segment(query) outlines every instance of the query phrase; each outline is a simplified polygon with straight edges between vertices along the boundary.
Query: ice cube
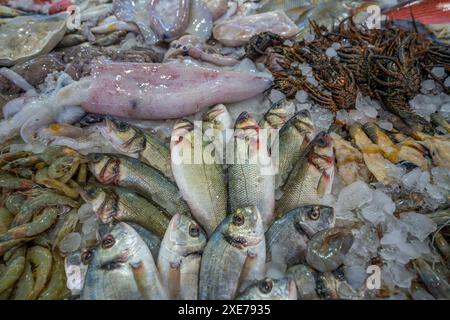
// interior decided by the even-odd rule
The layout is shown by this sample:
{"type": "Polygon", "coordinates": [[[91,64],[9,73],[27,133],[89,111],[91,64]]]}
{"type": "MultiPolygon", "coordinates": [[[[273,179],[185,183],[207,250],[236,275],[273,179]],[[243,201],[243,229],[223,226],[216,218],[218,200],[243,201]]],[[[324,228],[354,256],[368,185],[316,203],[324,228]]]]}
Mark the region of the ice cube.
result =
{"type": "Polygon", "coordinates": [[[59,242],[58,246],[61,251],[65,253],[69,252],[73,252],[79,249],[81,242],[81,235],[78,233],[70,233],[59,242]]]}
{"type": "Polygon", "coordinates": [[[336,50],[332,47],[328,48],[327,48],[325,52],[325,53],[329,58],[336,57],[337,55],[337,54],[336,50]]]}
{"type": "Polygon", "coordinates": [[[364,182],[359,180],[343,188],[339,194],[338,199],[338,207],[344,211],[347,210],[351,210],[359,208],[372,201],[373,195],[373,190],[364,182]]]}
{"type": "Polygon", "coordinates": [[[418,289],[416,289],[412,294],[412,298],[415,300],[435,300],[435,298],[429,293],[424,289],[420,288],[418,289]]]}
{"type": "Polygon", "coordinates": [[[433,184],[445,190],[450,190],[450,169],[449,169],[445,167],[435,167],[431,169],[431,172],[433,184]]]}
{"type": "Polygon", "coordinates": [[[441,200],[445,199],[444,195],[442,193],[440,188],[431,184],[427,184],[426,189],[426,191],[430,197],[436,200],[441,200]]]}
{"type": "Polygon", "coordinates": [[[404,187],[409,190],[413,190],[418,183],[421,177],[422,171],[419,169],[421,168],[417,168],[402,176],[401,181],[404,187]]]}
{"type": "Polygon", "coordinates": [[[366,282],[366,280],[368,276],[364,267],[360,265],[352,265],[350,266],[345,268],[345,277],[347,281],[353,288],[358,289],[364,286],[366,282]]]}
{"type": "Polygon", "coordinates": [[[400,219],[411,235],[415,237],[421,241],[425,240],[427,236],[431,233],[436,230],[437,226],[432,220],[425,215],[414,212],[406,212],[401,214],[400,219]]]}
{"type": "Polygon", "coordinates": [[[295,96],[295,98],[298,102],[302,103],[305,103],[307,101],[308,97],[308,93],[306,91],[302,90],[299,91],[298,90],[295,96]]]}
{"type": "Polygon", "coordinates": [[[435,81],[431,79],[428,79],[422,82],[422,86],[421,88],[426,91],[431,91],[435,89],[436,87],[435,81]]]}
{"type": "Polygon", "coordinates": [[[366,116],[370,118],[376,118],[378,114],[377,110],[375,108],[371,106],[366,106],[368,107],[365,107],[363,111],[366,116]]]}
{"type": "Polygon", "coordinates": [[[312,76],[307,76],[306,80],[312,85],[314,86],[318,86],[318,82],[315,78],[315,77],[311,75],[312,76]]]}
{"type": "Polygon", "coordinates": [[[442,105],[441,104],[440,111],[441,112],[450,113],[450,103],[446,103],[442,105]]]}
{"type": "Polygon", "coordinates": [[[331,47],[332,48],[336,50],[340,49],[341,48],[341,44],[336,42],[332,44],[331,47]]]}
{"type": "Polygon", "coordinates": [[[307,42],[311,42],[314,41],[315,37],[315,33],[309,33],[304,36],[304,40],[307,42]]]}
{"type": "Polygon", "coordinates": [[[309,64],[303,63],[301,64],[299,64],[299,68],[304,76],[308,75],[312,73],[312,68],[309,64]]]}
{"type": "Polygon", "coordinates": [[[379,121],[378,124],[380,128],[387,131],[391,131],[393,128],[393,124],[391,122],[387,121],[379,121]]]}
{"type": "Polygon", "coordinates": [[[83,223],[90,218],[95,214],[93,210],[92,205],[87,203],[82,204],[78,210],[78,218],[81,223],[83,223]]]}
{"type": "Polygon", "coordinates": [[[448,88],[449,86],[450,88],[450,76],[446,78],[444,82],[444,86],[448,88]]]}
{"type": "Polygon", "coordinates": [[[339,121],[344,122],[342,123],[347,123],[349,119],[348,112],[346,110],[342,109],[341,109],[337,111],[336,115],[336,119],[339,121]]]}
{"type": "Polygon", "coordinates": [[[431,71],[432,74],[438,78],[443,78],[446,74],[445,69],[442,67],[433,67],[431,71]]]}
{"type": "Polygon", "coordinates": [[[285,99],[285,95],[281,92],[277,90],[273,89],[270,93],[270,101],[273,103],[279,102],[280,101],[284,99],[285,99]]]}
{"type": "Polygon", "coordinates": [[[407,269],[406,269],[404,265],[399,264],[395,262],[390,262],[385,266],[384,267],[388,273],[390,273],[392,279],[394,283],[398,286],[402,288],[409,288],[411,284],[411,282],[415,277],[415,275],[407,269]]]}

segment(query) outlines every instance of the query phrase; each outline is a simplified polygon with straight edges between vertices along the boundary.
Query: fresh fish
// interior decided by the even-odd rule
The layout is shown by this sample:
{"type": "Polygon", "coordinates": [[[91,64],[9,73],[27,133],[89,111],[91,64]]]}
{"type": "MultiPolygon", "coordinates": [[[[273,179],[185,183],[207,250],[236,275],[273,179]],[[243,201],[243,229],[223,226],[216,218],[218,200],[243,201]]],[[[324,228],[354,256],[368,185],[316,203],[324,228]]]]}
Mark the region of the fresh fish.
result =
{"type": "Polygon", "coordinates": [[[188,217],[177,214],[173,216],[162,242],[157,262],[158,269],[160,273],[163,286],[168,290],[168,295],[169,299],[184,300],[196,300],[198,296],[198,291],[200,264],[203,251],[206,245],[207,239],[205,234],[197,223],[188,217]]]}
{"type": "Polygon", "coordinates": [[[262,280],[247,288],[236,300],[297,300],[297,292],[296,285],[294,281],[288,278],[278,279],[272,279],[267,277],[262,280]]]}
{"type": "Polygon", "coordinates": [[[150,251],[145,243],[134,229],[125,223],[121,222],[114,226],[111,230],[103,230],[101,243],[94,251],[90,260],[81,299],[86,300],[128,300],[145,299],[162,300],[167,298],[167,294],[160,281],[158,272],[150,251]]]}
{"type": "Polygon", "coordinates": [[[327,206],[315,205],[307,205],[292,210],[283,215],[283,217],[275,221],[270,227],[265,234],[267,247],[266,260],[275,263],[281,271],[285,271],[287,267],[305,261],[305,255],[308,241],[313,235],[322,230],[333,227],[335,219],[335,214],[333,208],[327,206]]]}
{"type": "Polygon", "coordinates": [[[366,165],[370,172],[371,172],[378,182],[388,185],[393,182],[397,169],[391,162],[383,157],[381,149],[370,140],[364,132],[361,125],[359,123],[355,123],[350,126],[350,134],[355,144],[363,154],[363,158],[366,165]]]}
{"type": "Polygon", "coordinates": [[[126,117],[131,118],[161,120],[183,117],[197,112],[206,107],[221,103],[233,103],[253,97],[270,87],[272,81],[263,77],[241,72],[225,71],[200,67],[187,66],[180,64],[151,64],[118,62],[98,63],[93,69],[92,76],[62,88],[55,97],[56,102],[59,106],[70,105],[80,105],[88,112],[126,117]]]}
{"type": "Polygon", "coordinates": [[[238,117],[235,124],[235,132],[233,138],[228,145],[228,148],[233,150],[232,159],[228,158],[229,154],[227,151],[228,174],[228,181],[229,203],[231,212],[235,212],[236,209],[248,206],[256,206],[260,212],[265,231],[274,219],[275,183],[272,160],[268,152],[267,144],[260,141],[259,132],[259,127],[254,118],[248,112],[243,112],[238,117]]]}
{"type": "Polygon", "coordinates": [[[216,24],[213,29],[213,37],[226,46],[234,47],[243,45],[247,43],[253,35],[264,32],[270,31],[285,38],[290,38],[297,34],[300,30],[295,24],[283,11],[275,11],[264,13],[245,16],[238,16],[232,19],[216,24]]]}
{"type": "Polygon", "coordinates": [[[308,110],[302,110],[292,117],[281,129],[279,133],[279,165],[277,181],[277,186],[283,186],[289,174],[305,149],[312,139],[315,134],[315,127],[308,110]]]}
{"type": "Polygon", "coordinates": [[[430,293],[437,299],[450,299],[450,286],[444,276],[440,274],[435,271],[431,267],[426,261],[421,258],[416,258],[412,263],[414,268],[417,272],[430,293]]]}
{"type": "Polygon", "coordinates": [[[152,232],[138,224],[128,222],[128,223],[140,236],[144,242],[145,242],[152,254],[154,261],[157,261],[160,247],[161,243],[161,238],[154,234],[152,232]]]}
{"type": "Polygon", "coordinates": [[[262,129],[272,129],[277,130],[281,129],[286,122],[288,115],[288,110],[286,110],[283,103],[274,103],[270,108],[264,115],[260,121],[258,126],[262,129]]]}
{"type": "Polygon", "coordinates": [[[227,191],[224,172],[220,164],[215,163],[214,157],[203,152],[202,141],[195,141],[202,138],[202,133],[200,129],[196,129],[190,121],[186,120],[179,120],[175,125],[172,133],[171,142],[171,150],[172,170],[181,194],[189,206],[192,214],[199,223],[205,230],[208,236],[212,234],[216,228],[225,217],[227,213],[227,191]]]}
{"type": "Polygon", "coordinates": [[[148,9],[147,17],[149,17],[150,26],[158,36],[161,39],[170,39],[179,36],[184,31],[185,31],[189,23],[190,7],[192,0],[167,0],[163,1],[157,0],[150,0],[148,9]]]}
{"type": "Polygon", "coordinates": [[[364,162],[362,153],[357,149],[351,145],[351,143],[345,140],[339,135],[335,133],[330,133],[330,135],[333,140],[334,148],[336,159],[336,166],[337,172],[339,176],[346,186],[358,180],[369,182],[371,175],[364,162]]]}
{"type": "Polygon", "coordinates": [[[199,299],[204,300],[215,299],[220,300],[233,299],[244,287],[248,283],[263,278],[265,262],[265,246],[264,231],[261,217],[256,207],[238,208],[222,222],[210,238],[203,253],[200,271],[199,294],[199,299]]]}
{"type": "Polygon", "coordinates": [[[94,211],[99,220],[103,223],[108,223],[115,221],[132,222],[138,224],[154,233],[162,239],[169,223],[170,215],[162,210],[156,205],[126,189],[120,188],[114,188],[110,190],[95,187],[86,190],[81,194],[84,200],[92,205],[94,211]]]}
{"type": "Polygon", "coordinates": [[[295,281],[297,290],[297,300],[318,300],[319,297],[316,291],[316,278],[318,272],[309,266],[304,264],[301,264],[290,267],[287,271],[287,276],[295,281]]]}
{"type": "Polygon", "coordinates": [[[205,0],[205,3],[212,15],[213,21],[215,21],[226,13],[228,9],[228,0],[205,0]]]}
{"type": "Polygon", "coordinates": [[[354,238],[350,229],[335,227],[320,231],[314,235],[308,243],[306,254],[306,260],[310,266],[321,272],[329,272],[338,268],[343,262],[345,256],[353,244],[354,238]]]}
{"type": "Polygon", "coordinates": [[[200,38],[204,42],[210,39],[212,33],[213,25],[213,17],[207,6],[203,0],[191,0],[191,4],[190,8],[188,25],[184,32],[185,34],[189,34],[194,35],[200,38]]]}
{"type": "Polygon", "coordinates": [[[320,132],[308,146],[304,151],[295,165],[283,188],[284,193],[278,202],[276,208],[276,215],[280,216],[293,209],[303,205],[320,203],[323,196],[330,193],[334,175],[334,155],[331,138],[326,132],[320,132]]]}
{"type": "Polygon", "coordinates": [[[137,154],[139,159],[162,173],[166,177],[173,181],[173,176],[170,161],[170,150],[163,142],[153,135],[144,132],[140,129],[125,122],[108,117],[106,119],[106,128],[104,137],[109,140],[113,147],[120,152],[128,155],[137,154]]]}
{"type": "Polygon", "coordinates": [[[106,184],[110,184],[119,186],[133,190],[150,200],[154,202],[171,215],[178,213],[190,215],[189,208],[180,195],[177,187],[173,184],[158,171],[136,159],[121,155],[115,154],[108,154],[92,153],[87,156],[89,162],[89,169],[99,182],[106,184]]]}
{"type": "Polygon", "coordinates": [[[225,105],[220,104],[211,108],[203,114],[202,121],[202,127],[204,138],[206,138],[213,144],[214,148],[214,152],[210,153],[214,153],[215,163],[220,164],[224,164],[225,147],[229,140],[226,134],[226,130],[232,128],[232,121],[231,116],[227,109],[225,105]]]}
{"type": "Polygon", "coordinates": [[[373,123],[366,123],[363,127],[363,129],[370,139],[376,144],[380,147],[384,157],[393,163],[398,163],[402,161],[407,161],[414,164],[418,166],[423,170],[428,170],[429,164],[423,153],[416,149],[410,147],[406,145],[395,145],[393,141],[389,137],[377,124],[373,123]]]}

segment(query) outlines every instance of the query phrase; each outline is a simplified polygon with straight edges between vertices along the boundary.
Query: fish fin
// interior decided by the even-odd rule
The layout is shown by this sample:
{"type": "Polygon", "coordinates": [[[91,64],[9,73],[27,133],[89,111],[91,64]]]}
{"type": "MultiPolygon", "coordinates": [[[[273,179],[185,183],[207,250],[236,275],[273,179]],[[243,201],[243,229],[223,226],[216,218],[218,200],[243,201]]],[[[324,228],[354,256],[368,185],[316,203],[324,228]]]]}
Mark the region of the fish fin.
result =
{"type": "Polygon", "coordinates": [[[144,265],[142,261],[137,261],[139,262],[129,263],[129,264],[133,273],[134,279],[138,289],[143,299],[147,300],[151,300],[148,292],[146,288],[146,284],[147,284],[145,272],[144,265]]]}
{"type": "Polygon", "coordinates": [[[319,182],[317,188],[317,193],[320,195],[325,195],[328,191],[330,189],[331,179],[332,181],[332,176],[325,171],[326,172],[323,172],[319,180],[319,182]]]}
{"type": "Polygon", "coordinates": [[[168,275],[168,290],[170,297],[176,299],[179,297],[180,291],[180,278],[181,261],[177,261],[179,262],[171,262],[170,265],[168,275]]]}

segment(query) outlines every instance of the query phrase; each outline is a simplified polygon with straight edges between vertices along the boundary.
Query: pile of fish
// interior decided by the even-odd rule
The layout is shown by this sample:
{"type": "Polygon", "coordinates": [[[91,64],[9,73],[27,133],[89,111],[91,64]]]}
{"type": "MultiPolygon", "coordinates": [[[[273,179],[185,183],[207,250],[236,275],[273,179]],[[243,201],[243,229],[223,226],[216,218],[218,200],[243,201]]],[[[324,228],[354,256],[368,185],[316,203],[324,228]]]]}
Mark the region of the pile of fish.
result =
{"type": "Polygon", "coordinates": [[[412,4],[393,1],[164,0],[10,1],[0,7],[0,104],[2,115],[0,126],[0,299],[152,299],[208,300],[405,299],[450,299],[450,53],[447,46],[449,20],[441,1],[417,1],[412,4]],[[369,26],[371,10],[380,10],[380,29],[369,26]]]}

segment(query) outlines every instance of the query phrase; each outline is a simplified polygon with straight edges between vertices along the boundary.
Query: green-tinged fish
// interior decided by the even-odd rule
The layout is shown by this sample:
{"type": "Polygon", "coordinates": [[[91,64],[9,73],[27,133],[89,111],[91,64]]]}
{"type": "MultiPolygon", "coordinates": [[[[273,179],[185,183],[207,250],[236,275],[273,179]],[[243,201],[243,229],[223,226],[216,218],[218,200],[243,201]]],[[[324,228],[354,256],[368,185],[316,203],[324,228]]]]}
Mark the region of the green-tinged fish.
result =
{"type": "Polygon", "coordinates": [[[395,145],[393,141],[389,137],[377,124],[373,123],[366,123],[363,127],[363,129],[367,135],[375,144],[379,146],[382,152],[384,157],[393,163],[398,163],[402,161],[407,161],[414,164],[419,167],[423,170],[427,170],[429,166],[429,163],[422,152],[405,144],[401,144],[395,145]]]}
{"type": "Polygon", "coordinates": [[[323,196],[330,193],[334,176],[334,155],[332,143],[330,136],[324,132],[320,132],[303,152],[290,174],[283,188],[284,192],[276,207],[276,215],[281,216],[289,211],[302,205],[315,204],[320,204],[323,196]]]}
{"type": "Polygon", "coordinates": [[[104,184],[111,184],[127,188],[135,191],[154,202],[165,210],[172,216],[177,213],[190,215],[190,210],[186,203],[181,197],[178,188],[157,170],[136,159],[127,156],[115,154],[108,154],[92,153],[88,155],[89,163],[89,168],[98,181],[104,184]]]}
{"type": "Polygon", "coordinates": [[[273,163],[268,151],[267,145],[261,141],[259,136],[260,128],[252,116],[248,112],[243,112],[238,117],[235,124],[235,132],[233,138],[228,145],[228,149],[233,151],[230,158],[227,151],[228,175],[228,187],[230,211],[235,212],[237,208],[241,208],[249,206],[256,206],[260,212],[263,222],[264,228],[267,229],[270,225],[274,218],[275,190],[275,180],[273,163]]]}
{"type": "Polygon", "coordinates": [[[250,283],[263,277],[265,265],[266,250],[265,246],[264,231],[261,217],[257,207],[247,207],[237,209],[222,222],[210,238],[203,253],[200,270],[199,295],[199,300],[206,300],[215,299],[219,300],[234,299],[236,295],[250,283]]]}
{"type": "Polygon", "coordinates": [[[304,262],[307,243],[312,236],[322,230],[334,226],[335,216],[333,208],[327,206],[315,205],[307,205],[292,210],[288,212],[279,219],[274,222],[265,234],[267,254],[266,261],[275,263],[282,272],[286,271],[286,267],[302,262],[304,262]]]}
{"type": "Polygon", "coordinates": [[[110,189],[94,187],[82,192],[82,196],[85,201],[91,204],[96,215],[102,223],[109,223],[113,221],[133,222],[140,225],[154,233],[159,237],[162,238],[169,224],[170,216],[158,207],[149,201],[133,192],[123,188],[112,188],[110,189]]]}
{"type": "Polygon", "coordinates": [[[430,116],[432,124],[433,124],[436,126],[438,126],[445,130],[448,133],[450,133],[450,125],[449,123],[442,114],[438,113],[432,113],[430,116]]]}
{"type": "Polygon", "coordinates": [[[278,279],[272,279],[267,277],[262,280],[257,282],[246,289],[236,300],[297,300],[297,292],[296,285],[294,281],[288,278],[278,279]]]}
{"type": "Polygon", "coordinates": [[[308,243],[306,253],[306,262],[315,269],[321,272],[329,272],[338,268],[343,262],[345,256],[353,244],[354,238],[350,229],[346,228],[335,227],[320,231],[314,235],[308,243]]]}
{"type": "Polygon", "coordinates": [[[377,181],[387,185],[391,184],[394,180],[395,175],[397,174],[398,170],[393,163],[383,157],[381,148],[373,143],[366,134],[363,130],[361,124],[355,123],[350,126],[349,132],[355,144],[359,149],[362,152],[364,161],[369,171],[370,171],[377,181]]]}
{"type": "Polygon", "coordinates": [[[208,141],[212,141],[214,148],[214,154],[216,163],[223,164],[224,162],[225,148],[227,141],[226,129],[232,129],[232,121],[231,116],[228,111],[225,105],[220,104],[215,106],[214,106],[204,113],[202,119],[202,128],[204,136],[208,141]]]}
{"type": "Polygon", "coordinates": [[[154,259],[154,261],[157,261],[158,256],[161,243],[161,238],[156,235],[147,229],[137,224],[128,222],[129,225],[139,234],[142,239],[146,244],[150,250],[154,259]]]}
{"type": "Polygon", "coordinates": [[[450,286],[444,276],[436,272],[426,261],[421,258],[416,258],[412,263],[414,268],[417,272],[430,293],[437,299],[450,299],[450,286]]]}
{"type": "Polygon", "coordinates": [[[284,125],[279,134],[279,165],[277,179],[277,187],[283,186],[289,174],[307,146],[312,140],[315,133],[315,127],[308,110],[302,110],[296,114],[284,125]]]}
{"type": "Polygon", "coordinates": [[[290,267],[287,271],[287,276],[295,281],[296,285],[297,293],[297,300],[316,300],[320,299],[316,291],[316,278],[318,272],[309,266],[304,264],[300,264],[290,267]]]}
{"type": "Polygon", "coordinates": [[[358,180],[369,182],[371,177],[371,173],[367,168],[364,162],[362,153],[357,149],[351,145],[351,143],[345,140],[339,135],[335,133],[330,133],[330,135],[333,140],[333,142],[336,160],[336,166],[337,172],[339,176],[345,185],[349,185],[358,180]]]}
{"type": "Polygon", "coordinates": [[[125,223],[121,222],[110,229],[106,226],[100,231],[101,235],[101,241],[99,246],[93,251],[93,255],[90,259],[83,290],[81,295],[81,299],[86,300],[131,300],[144,299],[159,300],[166,299],[167,295],[160,281],[156,266],[150,251],[145,243],[135,230],[130,226],[125,223]]]}
{"type": "Polygon", "coordinates": [[[140,129],[122,121],[107,117],[106,122],[105,138],[109,140],[111,144],[116,150],[129,156],[136,155],[139,159],[162,173],[164,176],[173,181],[173,177],[170,160],[170,150],[165,144],[152,134],[146,133],[140,129]]]}
{"type": "Polygon", "coordinates": [[[198,128],[194,128],[193,124],[187,120],[180,120],[175,125],[172,133],[171,142],[171,150],[172,168],[175,180],[182,196],[189,206],[192,214],[199,223],[204,229],[208,235],[212,234],[216,228],[225,217],[227,212],[227,192],[225,176],[221,165],[216,163],[213,155],[201,147],[205,145],[201,142],[201,132],[198,128]]]}
{"type": "Polygon", "coordinates": [[[177,214],[172,219],[162,241],[158,257],[157,264],[161,279],[162,285],[168,290],[168,299],[185,300],[197,300],[201,257],[207,241],[206,235],[195,221],[185,216],[177,214]]]}
{"type": "Polygon", "coordinates": [[[270,108],[264,115],[262,119],[259,122],[259,127],[262,129],[273,129],[277,130],[281,129],[286,122],[288,116],[288,112],[285,108],[283,103],[274,103],[270,108]]]}

